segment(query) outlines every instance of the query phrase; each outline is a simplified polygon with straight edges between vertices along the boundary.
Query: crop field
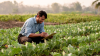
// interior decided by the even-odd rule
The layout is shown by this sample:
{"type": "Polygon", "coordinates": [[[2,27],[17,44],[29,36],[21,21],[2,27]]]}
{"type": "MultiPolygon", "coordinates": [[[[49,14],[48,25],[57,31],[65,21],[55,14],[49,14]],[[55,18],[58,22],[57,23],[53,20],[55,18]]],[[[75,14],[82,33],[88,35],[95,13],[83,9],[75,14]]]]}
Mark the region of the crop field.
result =
{"type": "MultiPolygon", "coordinates": [[[[70,16],[68,15],[64,15],[66,14],[59,16],[61,15],[51,15],[51,14],[47,17],[49,18],[45,21],[48,22],[63,23],[63,22],[66,23],[72,23],[70,24],[51,25],[45,25],[44,28],[45,32],[47,32],[49,34],[57,32],[55,33],[58,33],[54,35],[52,39],[47,40],[46,39],[44,43],[41,43],[37,44],[33,42],[33,43],[26,42],[26,44],[25,45],[21,44],[18,43],[17,38],[19,33],[21,29],[21,27],[10,28],[8,29],[2,29],[1,27],[0,32],[0,56],[92,56],[99,55],[100,51],[100,23],[99,19],[100,21],[100,16],[79,16],[81,17],[75,16],[75,17],[74,19],[74,15],[70,16]],[[49,17],[51,16],[52,18],[49,17]],[[54,18],[55,16],[55,20],[54,18]]],[[[5,15],[1,15],[2,17],[5,16],[5,15]]],[[[6,14],[7,17],[5,18],[9,17],[9,15],[7,16],[6,14]]],[[[3,18],[1,21],[4,20],[3,18]]]]}
{"type": "MultiPolygon", "coordinates": [[[[60,23],[77,23],[89,21],[87,22],[92,21],[98,20],[99,22],[100,20],[100,15],[88,15],[74,14],[48,14],[47,16],[47,20],[46,18],[45,22],[60,23]]],[[[10,14],[12,15],[0,15],[0,21],[5,21],[14,20],[23,22],[27,20],[25,19],[31,18],[29,17],[34,17],[36,14],[20,15],[14,15],[10,14]]]]}

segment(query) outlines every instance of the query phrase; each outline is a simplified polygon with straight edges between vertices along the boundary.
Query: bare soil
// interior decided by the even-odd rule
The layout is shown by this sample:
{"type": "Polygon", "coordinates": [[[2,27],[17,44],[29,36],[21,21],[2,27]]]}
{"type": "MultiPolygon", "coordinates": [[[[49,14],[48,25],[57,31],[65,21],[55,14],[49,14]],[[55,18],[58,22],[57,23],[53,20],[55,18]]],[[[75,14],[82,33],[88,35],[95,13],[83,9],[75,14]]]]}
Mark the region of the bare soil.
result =
{"type": "MultiPolygon", "coordinates": [[[[4,29],[13,28],[18,27],[22,27],[24,23],[24,22],[15,21],[11,21],[3,22],[5,21],[0,21],[0,30],[1,28],[4,29]]],[[[58,23],[56,23],[44,22],[44,25],[58,25],[58,23]]]]}

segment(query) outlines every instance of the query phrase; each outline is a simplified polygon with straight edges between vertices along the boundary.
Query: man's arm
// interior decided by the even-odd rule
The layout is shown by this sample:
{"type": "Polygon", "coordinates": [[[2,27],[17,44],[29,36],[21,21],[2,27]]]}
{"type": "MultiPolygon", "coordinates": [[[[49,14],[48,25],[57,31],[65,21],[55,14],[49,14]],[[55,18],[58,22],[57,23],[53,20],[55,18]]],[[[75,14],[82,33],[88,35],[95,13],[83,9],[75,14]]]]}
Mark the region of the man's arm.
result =
{"type": "Polygon", "coordinates": [[[32,33],[28,36],[32,38],[38,37],[41,37],[41,34],[36,34],[32,33]]]}
{"type": "Polygon", "coordinates": [[[44,38],[48,36],[48,34],[44,32],[40,33],[42,34],[36,34],[32,33],[28,36],[31,38],[40,37],[44,37],[44,38]]]}

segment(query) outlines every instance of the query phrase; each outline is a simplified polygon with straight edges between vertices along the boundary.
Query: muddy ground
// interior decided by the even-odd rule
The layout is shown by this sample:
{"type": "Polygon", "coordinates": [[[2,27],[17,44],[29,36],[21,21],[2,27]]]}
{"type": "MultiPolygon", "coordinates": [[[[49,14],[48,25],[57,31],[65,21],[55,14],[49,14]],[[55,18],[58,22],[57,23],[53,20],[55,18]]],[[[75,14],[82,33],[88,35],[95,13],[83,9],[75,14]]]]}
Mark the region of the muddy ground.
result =
{"type": "MultiPolygon", "coordinates": [[[[13,21],[8,21],[6,22],[0,21],[0,30],[1,28],[6,29],[16,27],[22,27],[24,23],[25,22],[13,21]]],[[[58,23],[54,23],[44,22],[44,25],[58,25],[58,23]]]]}

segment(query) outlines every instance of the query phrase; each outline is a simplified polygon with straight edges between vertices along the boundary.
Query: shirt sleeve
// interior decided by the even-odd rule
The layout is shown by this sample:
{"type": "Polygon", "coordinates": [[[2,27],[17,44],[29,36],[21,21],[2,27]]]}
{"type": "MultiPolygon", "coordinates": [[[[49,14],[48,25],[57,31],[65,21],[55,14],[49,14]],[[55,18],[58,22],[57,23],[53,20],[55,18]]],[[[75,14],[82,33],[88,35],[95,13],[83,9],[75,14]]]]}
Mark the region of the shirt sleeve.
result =
{"type": "Polygon", "coordinates": [[[26,24],[25,31],[25,36],[28,37],[29,37],[29,36],[32,32],[32,25],[30,21],[29,20],[26,24]]]}
{"type": "Polygon", "coordinates": [[[45,32],[44,29],[44,21],[41,25],[39,32],[40,33],[45,32]]]}

